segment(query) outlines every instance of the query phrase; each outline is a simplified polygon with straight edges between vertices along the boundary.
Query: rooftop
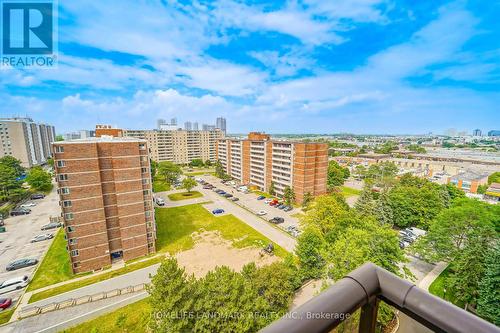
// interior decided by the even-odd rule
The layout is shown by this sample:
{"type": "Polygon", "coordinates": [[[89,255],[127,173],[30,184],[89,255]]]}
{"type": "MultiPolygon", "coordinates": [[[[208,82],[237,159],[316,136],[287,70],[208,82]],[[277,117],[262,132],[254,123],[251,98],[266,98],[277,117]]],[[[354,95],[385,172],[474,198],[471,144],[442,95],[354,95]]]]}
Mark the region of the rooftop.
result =
{"type": "Polygon", "coordinates": [[[125,142],[147,142],[146,140],[132,137],[116,137],[104,135],[105,136],[95,137],[91,137],[83,139],[66,140],[62,141],[53,142],[54,145],[61,144],[77,144],[94,143],[125,142]]]}

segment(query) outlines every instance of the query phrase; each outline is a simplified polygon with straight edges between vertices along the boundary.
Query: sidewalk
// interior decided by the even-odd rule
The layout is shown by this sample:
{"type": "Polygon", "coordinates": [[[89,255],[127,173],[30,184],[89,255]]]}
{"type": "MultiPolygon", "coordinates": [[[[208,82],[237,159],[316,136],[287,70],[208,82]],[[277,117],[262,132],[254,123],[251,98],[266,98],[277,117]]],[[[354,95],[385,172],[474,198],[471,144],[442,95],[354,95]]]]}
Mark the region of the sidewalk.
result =
{"type": "Polygon", "coordinates": [[[439,262],[434,268],[431,272],[430,272],[422,279],[418,285],[418,287],[427,291],[434,280],[447,268],[448,264],[449,263],[443,262],[439,262]]]}

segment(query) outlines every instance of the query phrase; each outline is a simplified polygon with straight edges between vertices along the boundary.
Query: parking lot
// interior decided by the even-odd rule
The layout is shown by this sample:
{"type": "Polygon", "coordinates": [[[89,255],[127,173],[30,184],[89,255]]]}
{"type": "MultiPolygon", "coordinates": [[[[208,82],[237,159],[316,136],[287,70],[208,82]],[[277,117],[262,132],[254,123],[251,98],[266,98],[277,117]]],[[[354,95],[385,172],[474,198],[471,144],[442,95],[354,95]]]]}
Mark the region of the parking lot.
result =
{"type": "MultiPolygon", "coordinates": [[[[215,187],[233,195],[238,198],[237,204],[249,210],[255,214],[260,211],[264,211],[267,213],[260,217],[267,221],[275,217],[280,217],[284,218],[284,223],[278,224],[279,227],[285,230],[290,226],[299,227],[297,217],[291,216],[302,211],[296,208],[288,212],[269,205],[269,204],[264,203],[264,200],[257,200],[258,195],[251,192],[247,193],[239,192],[236,188],[221,183],[221,180],[213,176],[209,175],[210,176],[202,175],[195,178],[200,178],[215,186],[215,187]]],[[[209,190],[201,189],[204,191],[211,191],[209,190]]]]}
{"type": "MultiPolygon", "coordinates": [[[[49,222],[49,216],[60,216],[59,200],[55,188],[50,194],[43,199],[35,200],[36,206],[30,207],[31,213],[27,215],[22,215],[13,217],[9,217],[4,220],[6,229],[6,232],[0,234],[0,283],[8,279],[26,275],[31,279],[37,265],[19,269],[12,271],[6,271],[6,266],[11,262],[18,259],[27,258],[32,258],[41,261],[43,255],[47,250],[53,240],[47,240],[35,243],[30,243],[30,240],[37,235],[48,233],[56,233],[57,229],[42,231],[41,227],[49,222]]],[[[16,301],[20,296],[24,290],[19,290],[6,293],[0,295],[2,297],[8,297],[16,301]]]]}

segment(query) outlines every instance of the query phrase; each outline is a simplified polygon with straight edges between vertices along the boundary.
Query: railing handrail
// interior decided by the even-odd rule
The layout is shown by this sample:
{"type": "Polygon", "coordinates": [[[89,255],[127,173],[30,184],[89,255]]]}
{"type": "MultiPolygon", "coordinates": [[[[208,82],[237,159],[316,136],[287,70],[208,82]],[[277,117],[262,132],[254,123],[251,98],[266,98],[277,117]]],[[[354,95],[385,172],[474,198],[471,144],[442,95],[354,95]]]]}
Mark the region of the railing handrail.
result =
{"type": "Polygon", "coordinates": [[[377,316],[378,302],[382,300],[398,309],[420,323],[436,332],[462,333],[500,333],[500,329],[494,325],[476,316],[417,287],[413,284],[371,263],[366,263],[343,278],[326,290],[265,328],[261,332],[267,333],[290,332],[305,332],[309,333],[328,332],[340,324],[349,315],[361,308],[359,332],[374,333],[377,316]]]}

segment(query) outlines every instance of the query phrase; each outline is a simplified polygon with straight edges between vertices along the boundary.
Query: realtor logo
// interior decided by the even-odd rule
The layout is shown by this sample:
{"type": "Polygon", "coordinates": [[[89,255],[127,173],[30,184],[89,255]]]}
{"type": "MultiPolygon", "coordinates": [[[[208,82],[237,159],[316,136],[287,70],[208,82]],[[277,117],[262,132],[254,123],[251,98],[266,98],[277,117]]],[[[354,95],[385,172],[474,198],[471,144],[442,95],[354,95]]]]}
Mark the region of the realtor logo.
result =
{"type": "Polygon", "coordinates": [[[57,5],[53,0],[36,1],[0,0],[1,6],[1,34],[2,38],[1,49],[1,66],[14,67],[18,68],[35,67],[54,67],[57,58],[56,56],[57,36],[56,32],[57,23],[56,19],[57,5]]]}

